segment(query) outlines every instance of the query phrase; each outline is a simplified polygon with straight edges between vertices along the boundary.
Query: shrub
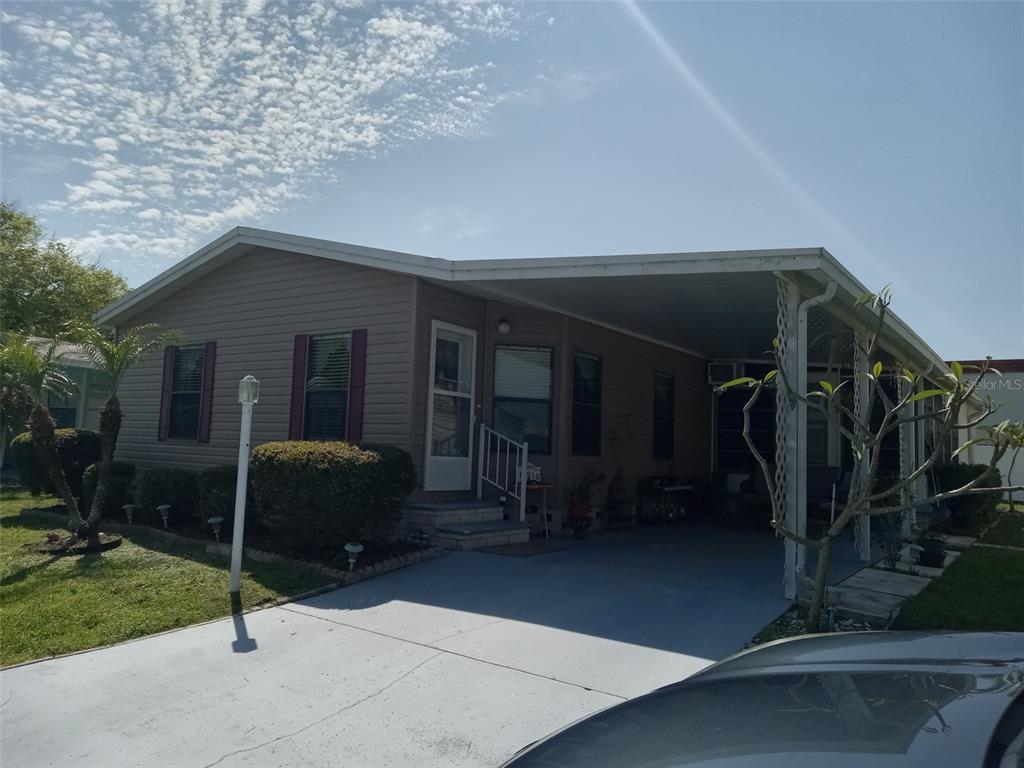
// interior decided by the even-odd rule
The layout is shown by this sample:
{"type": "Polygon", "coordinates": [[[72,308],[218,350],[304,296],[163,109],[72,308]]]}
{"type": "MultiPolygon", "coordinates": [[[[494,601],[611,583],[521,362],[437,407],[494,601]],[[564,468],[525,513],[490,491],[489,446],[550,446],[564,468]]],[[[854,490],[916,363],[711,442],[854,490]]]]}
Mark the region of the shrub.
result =
{"type": "Polygon", "coordinates": [[[233,465],[225,465],[207,468],[199,472],[197,476],[197,496],[198,512],[201,520],[204,524],[210,517],[217,515],[225,518],[224,528],[230,527],[233,519],[237,478],[237,467],[233,465]]]}
{"type": "MultiPolygon", "coordinates": [[[[100,439],[97,433],[89,430],[57,429],[55,433],[55,443],[69,487],[75,496],[82,498],[82,478],[87,467],[99,460],[100,454],[100,439]]],[[[26,432],[15,437],[11,444],[12,457],[17,469],[20,481],[33,495],[37,496],[43,493],[55,494],[55,490],[46,470],[40,462],[33,446],[30,433],[26,432]]]]}
{"type": "MultiPolygon", "coordinates": [[[[950,515],[950,526],[954,531],[976,535],[984,525],[993,519],[1002,495],[998,492],[965,495],[948,499],[945,503],[950,515]]],[[[987,464],[963,464],[956,461],[939,466],[936,473],[938,489],[943,492],[955,489],[963,486],[987,470],[987,464]]],[[[982,487],[997,487],[1003,484],[998,470],[993,470],[993,474],[981,482],[982,487]]]]}
{"type": "Polygon", "coordinates": [[[286,441],[260,445],[252,453],[253,490],[261,521],[268,530],[294,546],[316,549],[341,547],[349,541],[385,541],[393,537],[399,521],[405,496],[413,489],[415,478],[411,457],[406,451],[391,446],[357,445],[341,442],[286,441]]]}
{"type": "MultiPolygon", "coordinates": [[[[110,483],[104,507],[101,513],[102,517],[109,520],[121,520],[123,516],[123,506],[134,502],[134,489],[135,465],[131,463],[114,461],[112,465],[110,483]]],[[[89,465],[83,476],[83,506],[82,513],[86,517],[91,509],[98,479],[99,463],[89,465]]]]}
{"type": "Polygon", "coordinates": [[[168,525],[180,524],[189,520],[195,515],[197,509],[196,504],[197,489],[196,474],[188,470],[177,468],[154,468],[144,470],[140,473],[137,484],[136,502],[143,513],[152,520],[159,521],[157,506],[168,503],[171,507],[168,525]]]}

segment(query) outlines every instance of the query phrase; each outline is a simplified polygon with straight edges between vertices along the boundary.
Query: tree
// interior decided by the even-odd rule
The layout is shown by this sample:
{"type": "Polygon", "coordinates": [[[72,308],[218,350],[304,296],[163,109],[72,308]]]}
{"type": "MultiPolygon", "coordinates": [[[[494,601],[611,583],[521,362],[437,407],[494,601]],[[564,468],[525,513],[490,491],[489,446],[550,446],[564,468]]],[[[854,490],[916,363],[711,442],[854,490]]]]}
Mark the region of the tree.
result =
{"type": "Polygon", "coordinates": [[[1023,426],[1006,421],[994,427],[978,427],[997,409],[989,398],[981,415],[960,422],[966,406],[974,401],[980,383],[987,375],[1000,375],[986,360],[973,378],[964,376],[964,366],[952,362],[950,371],[937,386],[930,386],[923,376],[896,363],[887,368],[879,358],[879,339],[891,297],[888,287],[880,293],[862,296],[858,303],[869,304],[876,314],[876,326],[860,350],[868,364],[868,372],[853,372],[867,388],[865,407],[858,416],[844,401],[840,391],[855,379],[848,379],[837,385],[822,380],[817,391],[798,393],[787,378],[776,339],[772,344],[776,367],[760,379],[741,377],[718,387],[718,391],[745,386],[753,390],[743,410],[743,437],[763,474],[771,495],[772,525],[777,535],[817,551],[817,560],[806,624],[813,631],[819,630],[827,591],[833,541],[860,517],[903,513],[922,505],[936,504],[961,495],[1022,490],[1022,486],[991,487],[982,484],[996,473],[996,464],[1011,447],[1023,426]],[[790,527],[776,493],[775,478],[765,457],[759,451],[750,436],[750,412],[766,389],[781,388],[783,395],[822,413],[849,441],[853,455],[853,478],[848,497],[820,539],[810,539],[790,527]],[[925,499],[912,499],[911,488],[938,462],[950,435],[977,428],[984,430],[985,436],[966,440],[953,455],[977,444],[990,444],[993,452],[985,471],[959,488],[933,493],[925,499]],[[879,471],[882,442],[906,425],[915,425],[922,421],[930,422],[935,430],[934,448],[908,475],[889,478],[879,471]],[[906,384],[906,394],[892,398],[881,383],[886,374],[906,384]],[[915,414],[914,403],[927,400],[934,401],[937,407],[915,414]],[[878,406],[883,410],[880,425],[872,427],[872,413],[878,406]]]}
{"type": "Polygon", "coordinates": [[[27,425],[31,434],[33,447],[69,513],[69,529],[74,533],[81,531],[85,524],[81,517],[77,502],[68,484],[57,450],[54,437],[55,423],[43,401],[47,393],[62,397],[70,396],[74,388],[55,352],[57,344],[55,340],[41,347],[16,334],[8,334],[0,348],[0,366],[5,414],[8,402],[22,408],[26,403],[29,409],[27,425]]]}
{"type": "Polygon", "coordinates": [[[85,525],[91,530],[98,524],[104,507],[111,479],[114,453],[123,418],[123,414],[118,396],[118,388],[125,375],[135,364],[178,338],[177,332],[162,330],[157,324],[146,324],[130,328],[119,338],[113,338],[92,325],[79,324],[67,327],[70,337],[77,341],[99,371],[105,374],[110,381],[110,394],[101,412],[100,419],[100,430],[101,450],[96,489],[85,525]]]}
{"type": "Polygon", "coordinates": [[[6,331],[50,337],[56,336],[67,321],[86,323],[96,311],[127,292],[127,284],[119,275],[98,265],[82,263],[65,244],[53,239],[45,239],[41,228],[34,218],[20,211],[10,203],[0,201],[0,273],[3,277],[0,287],[0,328],[6,331]]]}

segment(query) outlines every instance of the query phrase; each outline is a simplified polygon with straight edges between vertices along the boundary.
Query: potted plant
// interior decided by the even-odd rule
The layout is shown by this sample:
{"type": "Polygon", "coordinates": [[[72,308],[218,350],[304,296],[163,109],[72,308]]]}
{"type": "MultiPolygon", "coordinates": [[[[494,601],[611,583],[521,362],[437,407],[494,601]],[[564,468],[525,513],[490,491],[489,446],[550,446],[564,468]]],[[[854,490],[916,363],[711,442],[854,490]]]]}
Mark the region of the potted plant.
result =
{"type": "Polygon", "coordinates": [[[938,527],[932,526],[920,533],[918,543],[921,548],[917,564],[923,567],[942,568],[945,562],[945,541],[938,527]]]}
{"type": "Polygon", "coordinates": [[[594,493],[592,479],[588,476],[569,487],[567,501],[568,521],[569,527],[573,530],[575,538],[583,538],[586,531],[593,525],[593,515],[592,500],[594,493]]]}

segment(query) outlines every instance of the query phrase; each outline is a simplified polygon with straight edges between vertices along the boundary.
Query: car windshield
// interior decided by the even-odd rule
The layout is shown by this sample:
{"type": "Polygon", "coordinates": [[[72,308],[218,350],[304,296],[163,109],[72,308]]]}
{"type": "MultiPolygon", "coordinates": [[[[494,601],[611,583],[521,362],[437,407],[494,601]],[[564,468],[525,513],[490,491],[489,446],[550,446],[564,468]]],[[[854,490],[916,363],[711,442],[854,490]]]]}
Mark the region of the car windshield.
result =
{"type": "Polygon", "coordinates": [[[928,765],[980,765],[993,727],[1021,685],[1015,676],[908,672],[841,673],[756,676],[669,688],[606,711],[562,731],[511,763],[516,768],[601,768],[693,766],[822,766],[864,765],[917,764],[920,757],[938,760],[928,765]]]}

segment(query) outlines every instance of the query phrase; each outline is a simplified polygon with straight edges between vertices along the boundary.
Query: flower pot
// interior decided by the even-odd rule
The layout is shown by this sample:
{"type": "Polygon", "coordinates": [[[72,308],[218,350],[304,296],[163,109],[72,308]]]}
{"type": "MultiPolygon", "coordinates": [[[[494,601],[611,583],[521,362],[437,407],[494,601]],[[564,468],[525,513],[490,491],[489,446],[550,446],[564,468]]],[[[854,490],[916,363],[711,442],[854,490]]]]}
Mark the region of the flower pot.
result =
{"type": "Polygon", "coordinates": [[[925,567],[940,568],[944,566],[945,560],[945,556],[944,541],[940,538],[928,538],[920,540],[921,551],[918,562],[919,565],[925,567]]]}

